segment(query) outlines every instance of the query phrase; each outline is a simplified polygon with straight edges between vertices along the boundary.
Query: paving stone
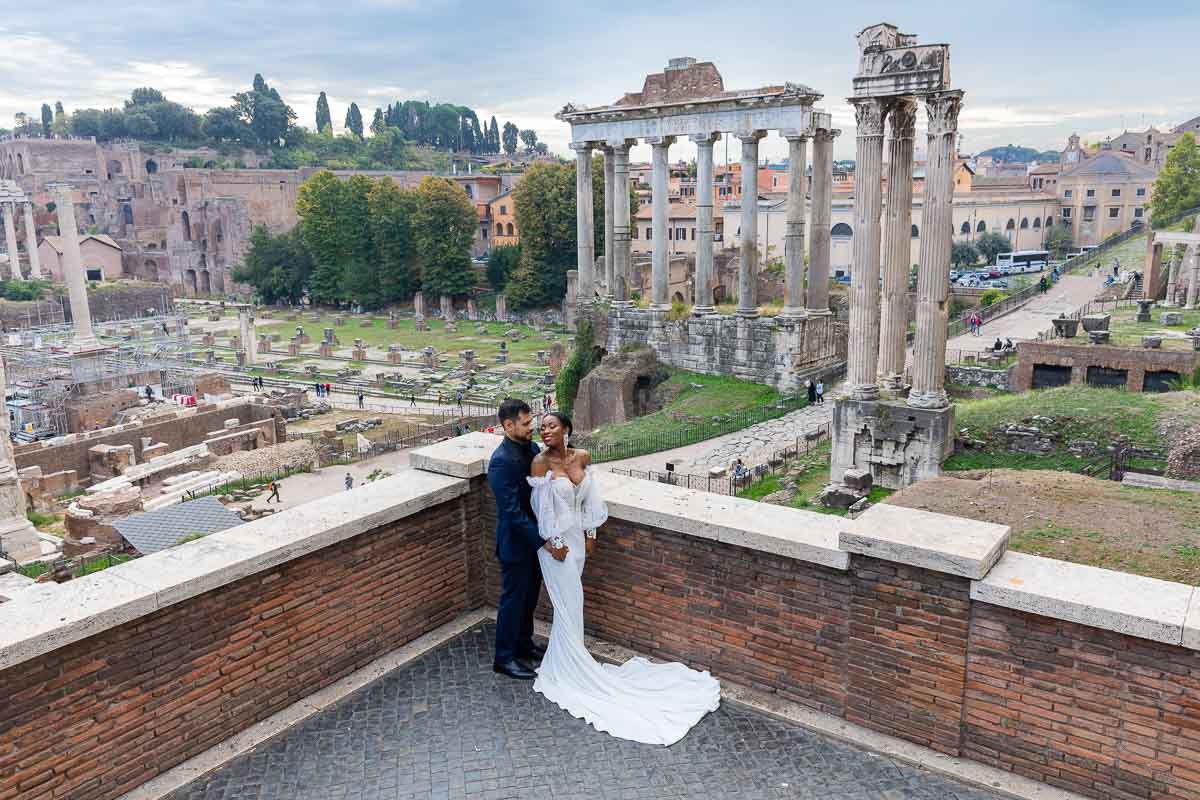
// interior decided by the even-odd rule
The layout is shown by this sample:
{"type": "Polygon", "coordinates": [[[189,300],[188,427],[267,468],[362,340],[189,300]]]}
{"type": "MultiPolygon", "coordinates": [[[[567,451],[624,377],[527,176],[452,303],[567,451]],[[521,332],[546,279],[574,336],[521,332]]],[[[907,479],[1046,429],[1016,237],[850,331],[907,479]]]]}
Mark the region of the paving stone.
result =
{"type": "Polygon", "coordinates": [[[528,684],[499,677],[490,670],[494,626],[487,622],[346,697],[342,701],[172,794],[168,800],[267,800],[513,798],[664,800],[690,798],[776,798],[914,800],[998,800],[1000,795],[921,770],[728,703],[702,720],[682,741],[668,748],[619,740],[599,732],[548,702],[528,684]]]}

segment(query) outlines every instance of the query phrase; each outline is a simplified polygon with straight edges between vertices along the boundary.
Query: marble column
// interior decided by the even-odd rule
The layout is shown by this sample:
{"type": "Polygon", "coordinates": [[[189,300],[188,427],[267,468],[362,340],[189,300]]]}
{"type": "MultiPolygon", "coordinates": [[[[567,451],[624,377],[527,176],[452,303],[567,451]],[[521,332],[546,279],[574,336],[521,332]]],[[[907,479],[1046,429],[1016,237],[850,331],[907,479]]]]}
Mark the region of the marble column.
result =
{"type": "Polygon", "coordinates": [[[38,245],[32,203],[25,203],[24,208],[24,223],[27,253],[30,266],[30,278],[35,279],[43,278],[43,274],[40,265],[40,255],[38,251],[38,245]]]}
{"type": "Polygon", "coordinates": [[[757,198],[758,143],[765,135],[765,131],[754,131],[746,133],[738,133],[737,137],[741,142],[741,155],[742,185],[740,251],[737,315],[750,318],[758,317],[757,282],[758,275],[757,220],[758,203],[757,198]]]}
{"type": "Polygon", "coordinates": [[[78,237],[74,214],[74,206],[70,187],[59,186],[56,192],[56,202],[59,230],[63,253],[62,269],[64,281],[67,285],[74,329],[72,349],[77,350],[95,349],[100,346],[93,331],[86,289],[86,281],[81,260],[78,237]]]}
{"type": "Polygon", "coordinates": [[[645,139],[652,147],[652,229],[653,233],[651,287],[651,310],[669,310],[669,265],[670,261],[669,234],[669,165],[668,154],[669,146],[675,142],[674,137],[657,137],[645,139]]]}
{"type": "Polygon", "coordinates": [[[944,387],[949,301],[949,279],[951,248],[953,236],[953,196],[958,117],[963,98],[962,91],[947,91],[928,96],[925,101],[928,119],[927,136],[927,156],[917,288],[913,381],[908,400],[910,406],[935,409],[949,407],[949,400],[944,387]]]}
{"type": "Polygon", "coordinates": [[[9,202],[2,205],[5,238],[10,274],[10,278],[19,280],[23,277],[20,269],[15,228],[15,205],[9,202]]]}
{"type": "Polygon", "coordinates": [[[1175,251],[1175,246],[1171,245],[1164,248],[1164,253],[1168,266],[1168,275],[1165,300],[1168,305],[1177,305],[1176,297],[1177,293],[1176,288],[1179,277],[1180,258],[1175,251]]]}
{"type": "Polygon", "coordinates": [[[829,315],[829,287],[831,239],[833,140],[841,131],[828,129],[816,129],[813,139],[813,172],[811,196],[812,215],[810,236],[810,255],[808,273],[807,306],[809,315],[829,315]]]}
{"type": "Polygon", "coordinates": [[[854,204],[854,218],[847,375],[850,397],[857,400],[874,400],[878,398],[877,371],[879,339],[879,296],[882,187],[881,182],[884,123],[886,114],[884,103],[878,98],[851,100],[855,108],[857,129],[854,204]]]}
{"type": "Polygon", "coordinates": [[[592,160],[592,143],[571,143],[571,147],[576,154],[577,224],[577,262],[578,276],[577,305],[590,305],[594,299],[594,272],[595,268],[594,247],[594,230],[592,160]]]}
{"type": "MultiPolygon", "coordinates": [[[[606,144],[600,148],[604,156],[604,263],[605,273],[604,277],[605,297],[610,300],[613,296],[614,274],[614,160],[612,148],[606,144]]],[[[627,196],[625,203],[629,205],[627,196]]]]}
{"type": "Polygon", "coordinates": [[[908,285],[911,262],[912,186],[913,139],[917,104],[914,97],[898,97],[890,103],[887,111],[891,135],[888,145],[888,170],[883,253],[883,270],[878,375],[881,389],[894,395],[903,390],[906,352],[908,285]]]}
{"type": "MultiPolygon", "coordinates": [[[[36,530],[26,517],[24,496],[19,481],[10,434],[9,416],[6,409],[0,416],[0,548],[7,558],[22,563],[36,559],[42,554],[36,530]]],[[[6,397],[6,379],[3,360],[0,357],[0,398],[6,397]]]]}
{"type": "Polygon", "coordinates": [[[806,316],[804,282],[805,229],[806,207],[805,175],[807,162],[807,148],[808,136],[789,133],[784,133],[789,145],[788,202],[784,249],[786,270],[785,279],[785,305],[779,317],[785,319],[799,319],[806,316]]]}
{"type": "Polygon", "coordinates": [[[1187,286],[1185,308],[1190,310],[1195,309],[1200,298],[1200,247],[1192,246],[1187,248],[1186,262],[1187,286]]]}
{"type": "Polygon", "coordinates": [[[695,279],[695,292],[693,314],[699,316],[715,313],[713,290],[714,267],[713,256],[715,227],[714,222],[714,208],[713,151],[715,142],[720,139],[720,133],[696,134],[690,137],[697,147],[696,209],[697,219],[697,233],[695,279]]]}
{"type": "Polygon", "coordinates": [[[629,176],[628,161],[631,140],[620,140],[609,143],[613,154],[613,238],[614,276],[612,292],[614,306],[631,307],[628,283],[631,263],[629,186],[628,181],[629,176]],[[622,202],[617,202],[616,198],[623,198],[622,202]]]}

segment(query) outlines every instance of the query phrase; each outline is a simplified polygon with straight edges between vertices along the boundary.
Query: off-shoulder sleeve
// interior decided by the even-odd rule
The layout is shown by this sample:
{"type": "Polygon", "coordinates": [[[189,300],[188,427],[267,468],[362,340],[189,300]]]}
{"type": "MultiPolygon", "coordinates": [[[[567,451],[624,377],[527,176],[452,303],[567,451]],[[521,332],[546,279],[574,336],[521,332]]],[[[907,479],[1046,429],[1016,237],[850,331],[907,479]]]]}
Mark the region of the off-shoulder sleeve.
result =
{"type": "Polygon", "coordinates": [[[580,517],[580,526],[585,531],[594,530],[604,524],[608,517],[607,507],[601,496],[591,468],[588,466],[586,485],[581,504],[580,517]]]}
{"type": "Polygon", "coordinates": [[[567,509],[561,508],[554,489],[552,472],[542,477],[527,477],[527,481],[532,488],[531,505],[536,516],[540,535],[544,540],[553,542],[557,548],[564,543],[562,538],[569,525],[569,515],[567,509]]]}

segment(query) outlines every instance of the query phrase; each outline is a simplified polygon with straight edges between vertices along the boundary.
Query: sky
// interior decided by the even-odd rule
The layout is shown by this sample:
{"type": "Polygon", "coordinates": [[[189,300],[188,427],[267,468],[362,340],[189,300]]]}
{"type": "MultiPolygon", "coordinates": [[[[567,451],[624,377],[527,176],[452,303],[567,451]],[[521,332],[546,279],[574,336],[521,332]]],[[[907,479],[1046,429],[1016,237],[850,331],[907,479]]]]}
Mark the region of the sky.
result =
{"type": "MultiPolygon", "coordinates": [[[[728,90],[794,81],[815,88],[843,133],[835,145],[835,158],[854,158],[854,114],[846,101],[857,64],[856,32],[884,20],[928,43],[949,43],[952,85],[967,92],[960,122],[964,153],[1007,144],[1061,150],[1072,131],[1089,141],[1152,125],[1168,127],[1200,114],[1200,86],[1194,78],[1194,43],[1200,27],[1200,4],[1038,0],[872,2],[868,0],[817,3],[788,0],[741,4],[559,0],[554,3],[487,3],[446,0],[287,0],[204,0],[192,3],[164,3],[159,0],[59,1],[7,0],[0,22],[0,127],[11,127],[14,112],[38,114],[42,102],[62,101],[67,109],[119,106],[134,87],[149,85],[199,112],[229,102],[259,71],[296,111],[301,123],[313,128],[317,94],[326,90],[336,128],[353,100],[369,121],[375,107],[406,98],[458,103],[534,131],[556,152],[567,156],[568,127],[553,118],[563,104],[604,105],[640,88],[645,74],[661,71],[671,57],[690,56],[716,63],[728,90]]],[[[761,157],[782,158],[788,144],[773,133],[759,145],[761,157]]],[[[736,138],[716,147],[717,161],[739,158],[736,138]]],[[[694,146],[680,142],[670,150],[671,159],[692,157],[694,146]]],[[[633,157],[649,159],[649,147],[640,145],[633,157]]]]}

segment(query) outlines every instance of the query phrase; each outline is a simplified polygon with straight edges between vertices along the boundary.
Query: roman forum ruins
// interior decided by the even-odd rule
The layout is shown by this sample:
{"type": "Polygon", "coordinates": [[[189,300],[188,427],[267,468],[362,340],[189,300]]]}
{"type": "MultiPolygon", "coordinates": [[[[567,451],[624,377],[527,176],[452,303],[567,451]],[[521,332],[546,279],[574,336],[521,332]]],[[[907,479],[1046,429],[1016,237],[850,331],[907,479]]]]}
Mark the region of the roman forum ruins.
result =
{"type": "MultiPolygon", "coordinates": [[[[12,279],[21,279],[24,275],[20,268],[16,231],[17,208],[21,210],[26,242],[35,241],[34,231],[33,202],[14,180],[0,180],[0,213],[3,217],[5,249],[8,256],[8,263],[5,277],[12,279]]],[[[43,278],[38,250],[35,246],[27,248],[27,256],[29,264],[29,277],[33,279],[43,278]]]]}

